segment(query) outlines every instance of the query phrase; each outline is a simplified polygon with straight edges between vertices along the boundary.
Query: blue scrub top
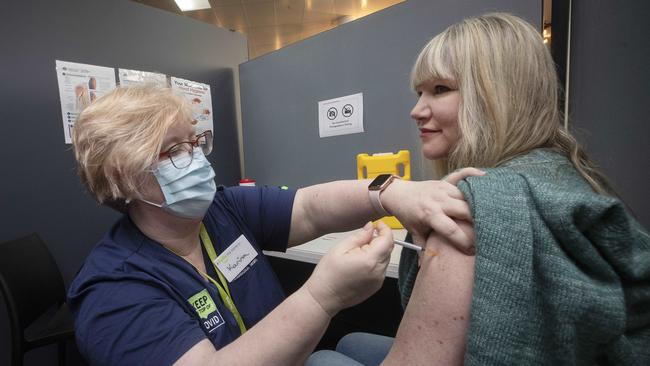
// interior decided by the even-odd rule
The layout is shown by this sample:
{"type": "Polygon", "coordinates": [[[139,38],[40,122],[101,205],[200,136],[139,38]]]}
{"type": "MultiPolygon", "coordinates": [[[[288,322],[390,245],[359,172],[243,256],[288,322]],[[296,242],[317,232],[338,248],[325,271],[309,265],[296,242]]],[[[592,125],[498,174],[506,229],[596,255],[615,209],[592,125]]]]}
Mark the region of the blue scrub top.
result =
{"type": "MultiPolygon", "coordinates": [[[[77,345],[87,361],[94,365],[170,365],[206,336],[219,349],[235,340],[241,333],[233,315],[224,305],[215,286],[203,278],[191,264],[143,234],[125,214],[112,228],[92,251],[68,290],[68,303],[74,315],[77,345]],[[209,302],[208,297],[217,307],[202,318],[195,307],[209,302]]],[[[243,234],[259,254],[244,272],[227,286],[248,330],[278,305],[285,297],[277,278],[262,250],[286,251],[295,191],[264,187],[232,187],[218,190],[211,206],[203,221],[218,255],[243,234]]],[[[209,275],[217,278],[214,268],[204,250],[205,265],[209,275]]]]}

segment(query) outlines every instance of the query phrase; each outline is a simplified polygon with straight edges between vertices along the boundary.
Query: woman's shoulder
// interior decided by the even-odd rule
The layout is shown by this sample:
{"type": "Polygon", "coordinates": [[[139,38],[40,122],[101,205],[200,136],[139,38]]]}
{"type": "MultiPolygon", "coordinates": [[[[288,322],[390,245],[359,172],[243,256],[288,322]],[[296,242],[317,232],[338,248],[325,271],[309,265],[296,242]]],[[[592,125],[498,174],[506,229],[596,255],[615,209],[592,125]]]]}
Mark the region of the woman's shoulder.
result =
{"type": "Polygon", "coordinates": [[[484,176],[467,178],[467,182],[471,188],[487,190],[502,191],[511,195],[529,195],[539,193],[546,195],[571,195],[580,194],[597,198],[597,196],[604,197],[596,194],[586,180],[582,177],[568,158],[561,153],[548,149],[536,149],[516,157],[494,168],[483,169],[488,173],[484,176]]]}
{"type": "Polygon", "coordinates": [[[508,160],[496,167],[484,169],[491,178],[503,180],[515,176],[537,176],[551,178],[560,178],[564,179],[570,176],[579,175],[568,158],[563,154],[547,149],[535,149],[525,154],[519,155],[508,160]]]}
{"type": "Polygon", "coordinates": [[[596,193],[589,184],[579,173],[566,156],[549,150],[539,149],[514,159],[496,168],[486,170],[486,176],[470,177],[458,184],[458,188],[464,193],[466,199],[475,210],[479,206],[494,215],[498,212],[507,216],[512,215],[516,206],[522,215],[533,210],[547,217],[562,219],[571,216],[598,216],[615,206],[622,206],[621,201],[613,197],[596,193]]]}
{"type": "Polygon", "coordinates": [[[458,184],[458,188],[463,192],[475,215],[501,222],[509,221],[516,217],[540,222],[562,231],[567,231],[569,226],[573,225],[581,231],[594,226],[604,227],[604,219],[609,223],[626,223],[634,221],[623,204],[618,198],[597,193],[580,174],[566,156],[553,151],[540,149],[514,159],[496,168],[486,170],[486,176],[470,177],[458,184]]]}

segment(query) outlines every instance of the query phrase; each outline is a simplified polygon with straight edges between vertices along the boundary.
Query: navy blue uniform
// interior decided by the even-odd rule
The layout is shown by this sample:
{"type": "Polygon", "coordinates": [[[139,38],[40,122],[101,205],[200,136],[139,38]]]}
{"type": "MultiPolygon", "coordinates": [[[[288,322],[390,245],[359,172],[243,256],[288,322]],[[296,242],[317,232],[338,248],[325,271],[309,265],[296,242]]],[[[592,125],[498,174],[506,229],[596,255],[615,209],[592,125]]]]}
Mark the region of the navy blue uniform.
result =
{"type": "MultiPolygon", "coordinates": [[[[223,305],[216,286],[204,279],[191,264],[144,235],[128,217],[123,216],[92,251],[69,289],[68,302],[74,314],[77,343],[82,354],[94,365],[164,365],[173,363],[193,346],[206,337],[219,349],[236,339],[241,333],[233,314],[223,305]],[[192,301],[202,303],[209,297],[217,307],[206,317],[200,317],[192,301]]],[[[233,299],[247,327],[250,328],[284,300],[284,293],[262,250],[286,251],[295,191],[272,188],[234,187],[217,191],[215,198],[203,221],[218,255],[243,234],[259,254],[244,272],[228,285],[233,299]]],[[[204,250],[205,265],[209,276],[218,278],[204,250]]]]}

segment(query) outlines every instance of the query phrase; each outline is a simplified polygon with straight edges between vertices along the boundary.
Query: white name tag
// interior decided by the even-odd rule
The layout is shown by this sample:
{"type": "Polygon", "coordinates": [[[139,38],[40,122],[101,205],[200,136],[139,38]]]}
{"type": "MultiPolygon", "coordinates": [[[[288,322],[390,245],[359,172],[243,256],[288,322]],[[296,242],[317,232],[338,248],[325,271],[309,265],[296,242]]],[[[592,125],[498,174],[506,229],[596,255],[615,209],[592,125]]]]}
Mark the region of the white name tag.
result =
{"type": "Polygon", "coordinates": [[[221,254],[215,259],[214,263],[230,284],[253,260],[258,254],[246,237],[242,234],[221,254]]]}

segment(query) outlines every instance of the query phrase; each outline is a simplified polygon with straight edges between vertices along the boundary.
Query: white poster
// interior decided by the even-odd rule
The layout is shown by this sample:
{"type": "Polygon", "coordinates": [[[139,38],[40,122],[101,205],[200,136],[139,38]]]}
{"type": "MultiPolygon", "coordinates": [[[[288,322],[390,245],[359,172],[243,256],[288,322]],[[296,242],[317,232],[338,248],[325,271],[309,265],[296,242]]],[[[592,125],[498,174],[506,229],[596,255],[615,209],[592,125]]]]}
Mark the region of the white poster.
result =
{"type": "Polygon", "coordinates": [[[363,94],[360,93],[352,95],[318,102],[319,118],[319,135],[321,138],[325,137],[364,132],[363,123],[363,94]]]}
{"type": "Polygon", "coordinates": [[[99,97],[116,88],[115,72],[113,68],[68,62],[56,60],[56,68],[62,112],[65,143],[71,143],[71,138],[72,130],[79,114],[83,108],[99,97]]]}
{"type": "Polygon", "coordinates": [[[167,79],[166,75],[158,73],[143,71],[124,69],[118,69],[119,81],[120,86],[125,86],[137,84],[152,83],[160,86],[167,87],[167,79]]]}
{"type": "Polygon", "coordinates": [[[171,77],[171,88],[185,96],[190,103],[191,104],[194,116],[194,122],[196,129],[196,133],[198,134],[206,130],[213,130],[212,104],[211,97],[210,87],[209,85],[173,77],[171,77]]]}

